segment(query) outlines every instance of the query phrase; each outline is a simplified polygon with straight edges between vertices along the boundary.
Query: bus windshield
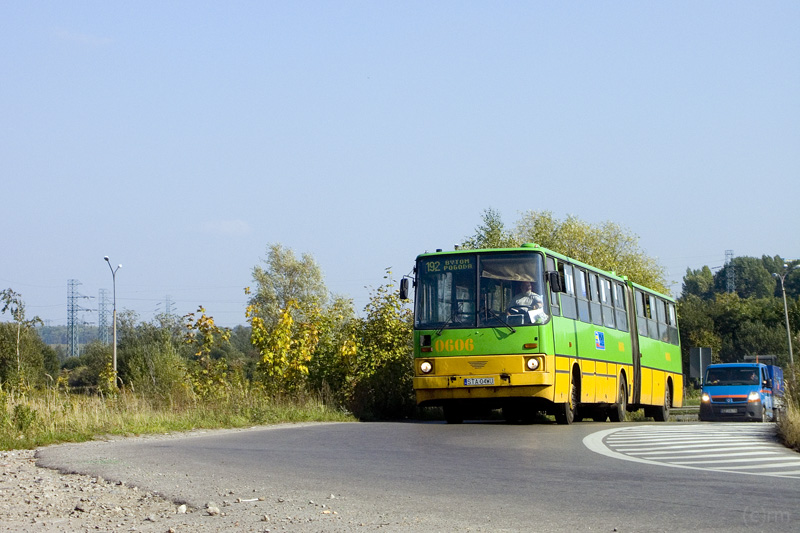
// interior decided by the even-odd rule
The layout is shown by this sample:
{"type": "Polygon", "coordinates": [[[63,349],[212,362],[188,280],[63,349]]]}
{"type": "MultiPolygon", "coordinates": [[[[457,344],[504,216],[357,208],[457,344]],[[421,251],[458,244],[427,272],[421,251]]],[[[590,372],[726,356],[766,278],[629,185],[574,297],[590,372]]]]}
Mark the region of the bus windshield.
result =
{"type": "Polygon", "coordinates": [[[497,253],[456,254],[426,257],[419,260],[415,319],[417,328],[439,329],[473,327],[511,327],[545,323],[548,319],[548,304],[543,281],[543,259],[540,253],[497,253]]]}

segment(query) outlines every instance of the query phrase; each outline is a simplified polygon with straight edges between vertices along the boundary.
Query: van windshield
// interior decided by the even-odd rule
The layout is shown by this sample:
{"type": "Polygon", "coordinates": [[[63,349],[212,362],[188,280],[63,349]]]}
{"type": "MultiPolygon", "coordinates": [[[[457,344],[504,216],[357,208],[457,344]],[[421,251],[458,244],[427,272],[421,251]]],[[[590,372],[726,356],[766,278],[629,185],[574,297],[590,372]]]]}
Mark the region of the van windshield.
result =
{"type": "Polygon", "coordinates": [[[739,367],[733,367],[729,368],[708,368],[705,383],[708,385],[755,385],[760,383],[758,377],[759,373],[757,368],[739,367]]]}

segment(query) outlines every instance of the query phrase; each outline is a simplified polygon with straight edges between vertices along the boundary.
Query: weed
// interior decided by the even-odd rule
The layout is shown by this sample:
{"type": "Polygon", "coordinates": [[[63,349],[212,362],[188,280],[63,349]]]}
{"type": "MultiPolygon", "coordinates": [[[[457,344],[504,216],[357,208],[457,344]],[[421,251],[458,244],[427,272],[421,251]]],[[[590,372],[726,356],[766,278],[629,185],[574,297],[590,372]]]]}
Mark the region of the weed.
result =
{"type": "Polygon", "coordinates": [[[24,404],[16,404],[13,409],[12,420],[16,430],[23,433],[27,433],[36,420],[37,418],[37,411],[29,406],[24,404]]]}
{"type": "Polygon", "coordinates": [[[330,408],[314,397],[275,398],[253,389],[233,389],[226,398],[205,401],[196,397],[189,399],[183,391],[177,391],[170,397],[153,397],[124,390],[115,395],[92,396],[55,389],[49,389],[18,396],[7,394],[0,395],[0,449],[30,448],[62,442],[82,442],[103,435],[134,435],[217,428],[246,427],[253,425],[303,421],[354,421],[353,416],[330,408]]]}

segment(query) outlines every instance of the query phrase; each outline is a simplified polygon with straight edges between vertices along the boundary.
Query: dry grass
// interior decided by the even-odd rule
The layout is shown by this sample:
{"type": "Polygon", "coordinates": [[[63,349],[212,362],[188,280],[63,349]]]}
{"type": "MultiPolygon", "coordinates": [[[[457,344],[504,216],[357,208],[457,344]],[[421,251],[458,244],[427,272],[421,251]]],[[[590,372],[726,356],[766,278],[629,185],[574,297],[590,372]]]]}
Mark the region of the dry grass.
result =
{"type": "Polygon", "coordinates": [[[800,452],[800,411],[795,400],[790,398],[787,394],[786,401],[786,407],[785,414],[779,419],[778,426],[778,435],[784,445],[800,452]]]}
{"type": "Polygon", "coordinates": [[[22,394],[0,391],[0,450],[31,448],[62,442],[82,442],[104,435],[130,435],[163,433],[204,428],[227,428],[300,421],[352,421],[353,417],[346,413],[329,408],[317,399],[308,397],[288,399],[276,399],[251,391],[240,391],[221,398],[189,401],[184,397],[152,399],[130,392],[122,392],[114,397],[90,396],[49,389],[45,391],[22,394]]]}

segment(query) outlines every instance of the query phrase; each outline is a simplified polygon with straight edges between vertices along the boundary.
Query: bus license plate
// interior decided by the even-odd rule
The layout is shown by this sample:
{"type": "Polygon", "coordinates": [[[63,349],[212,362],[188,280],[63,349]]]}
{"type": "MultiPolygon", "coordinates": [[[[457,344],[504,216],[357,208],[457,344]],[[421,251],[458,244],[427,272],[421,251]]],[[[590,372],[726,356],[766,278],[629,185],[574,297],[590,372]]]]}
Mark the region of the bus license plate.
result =
{"type": "Polygon", "coordinates": [[[722,410],[721,408],[721,413],[726,414],[736,414],[738,409],[724,408],[722,410]]]}
{"type": "Polygon", "coordinates": [[[490,378],[464,378],[464,386],[494,385],[494,377],[490,378]]]}

